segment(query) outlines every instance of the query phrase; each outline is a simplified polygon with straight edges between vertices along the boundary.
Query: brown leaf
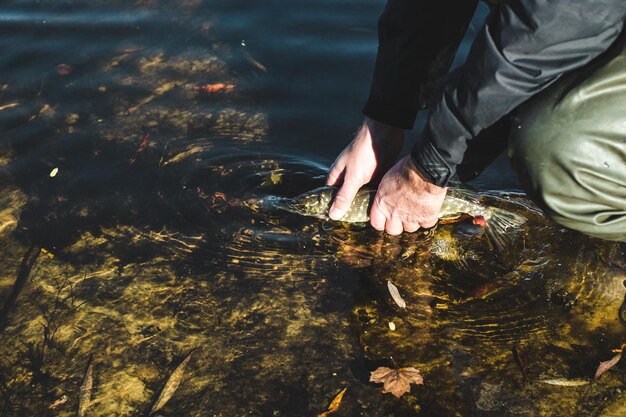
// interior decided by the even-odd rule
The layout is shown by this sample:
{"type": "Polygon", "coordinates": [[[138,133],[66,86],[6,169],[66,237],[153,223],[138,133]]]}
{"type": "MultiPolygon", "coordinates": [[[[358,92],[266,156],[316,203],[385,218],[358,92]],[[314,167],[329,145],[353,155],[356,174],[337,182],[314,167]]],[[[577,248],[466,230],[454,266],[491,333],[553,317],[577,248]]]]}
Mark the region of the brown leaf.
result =
{"type": "Polygon", "coordinates": [[[344,395],[347,389],[347,387],[341,390],[335,397],[330,404],[327,411],[324,412],[318,415],[318,417],[326,417],[332,413],[338,411],[340,405],[344,395]]]}
{"type": "Polygon", "coordinates": [[[393,299],[400,308],[402,308],[406,309],[406,303],[404,299],[400,295],[399,291],[395,285],[389,281],[387,281],[388,289],[393,299]]]}
{"type": "Polygon", "coordinates": [[[396,398],[400,398],[405,393],[410,392],[410,384],[423,384],[423,379],[418,370],[412,367],[395,369],[384,367],[380,367],[371,373],[370,382],[380,383],[384,383],[383,392],[393,394],[396,398]]]}
{"type": "Polygon", "coordinates": [[[217,84],[212,84],[200,85],[192,87],[193,90],[200,91],[206,93],[213,93],[232,90],[235,86],[236,85],[231,84],[219,83],[215,83],[217,84]]]}
{"type": "Polygon", "coordinates": [[[72,73],[73,69],[70,65],[62,63],[56,66],[56,71],[58,75],[62,76],[66,76],[72,73]]]}
{"type": "Polygon", "coordinates": [[[5,105],[0,106],[0,111],[11,108],[15,107],[19,105],[19,103],[15,102],[14,103],[10,103],[5,105]]]}
{"type": "Polygon", "coordinates": [[[600,376],[611,368],[618,363],[621,358],[622,354],[621,352],[620,352],[611,359],[600,363],[595,374],[595,379],[597,380],[600,376]]]}
{"type": "Polygon", "coordinates": [[[180,364],[175,369],[170,376],[161,390],[149,413],[150,416],[159,410],[166,404],[176,391],[181,382],[184,375],[185,369],[193,354],[193,353],[200,348],[195,348],[189,352],[180,364]]]}
{"type": "Polygon", "coordinates": [[[90,405],[93,388],[93,369],[94,367],[92,354],[89,357],[87,366],[79,391],[78,417],[82,417],[85,416],[87,409],[90,405]]]}
{"type": "Polygon", "coordinates": [[[512,347],[512,352],[515,360],[522,373],[524,379],[527,379],[528,360],[526,355],[523,349],[518,349],[516,345],[512,347]]]}

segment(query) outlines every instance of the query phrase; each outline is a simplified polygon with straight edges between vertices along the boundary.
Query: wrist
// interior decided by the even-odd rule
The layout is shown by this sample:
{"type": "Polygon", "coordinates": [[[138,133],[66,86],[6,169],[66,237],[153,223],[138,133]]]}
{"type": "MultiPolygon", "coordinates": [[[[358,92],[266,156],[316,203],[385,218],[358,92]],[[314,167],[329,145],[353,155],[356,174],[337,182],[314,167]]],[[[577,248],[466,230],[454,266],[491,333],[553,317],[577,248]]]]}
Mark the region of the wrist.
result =
{"type": "Polygon", "coordinates": [[[404,129],[373,119],[365,115],[363,123],[363,127],[368,131],[373,143],[378,144],[387,144],[391,143],[402,146],[404,139],[404,129]]]}
{"type": "Polygon", "coordinates": [[[446,193],[448,187],[441,187],[429,181],[419,170],[415,164],[410,154],[402,159],[402,173],[408,181],[416,189],[427,192],[434,195],[438,195],[446,193]]]}

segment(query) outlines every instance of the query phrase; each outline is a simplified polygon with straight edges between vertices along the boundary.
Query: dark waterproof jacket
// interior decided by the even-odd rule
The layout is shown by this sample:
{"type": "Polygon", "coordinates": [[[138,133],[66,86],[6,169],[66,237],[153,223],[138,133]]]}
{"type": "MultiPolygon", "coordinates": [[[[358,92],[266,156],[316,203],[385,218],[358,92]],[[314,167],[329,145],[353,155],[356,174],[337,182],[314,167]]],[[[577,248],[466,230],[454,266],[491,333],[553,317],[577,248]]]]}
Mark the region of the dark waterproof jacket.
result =
{"type": "Polygon", "coordinates": [[[432,183],[443,187],[455,176],[458,164],[463,163],[469,141],[532,96],[541,91],[565,73],[583,66],[608,49],[622,31],[626,17],[626,0],[503,0],[494,6],[473,44],[465,64],[448,75],[435,88],[435,81],[448,70],[457,48],[476,8],[478,0],[389,0],[379,22],[379,45],[371,92],[362,113],[376,120],[405,129],[412,129],[418,109],[429,106],[430,112],[421,140],[412,151],[412,157],[419,171],[432,183]]]}

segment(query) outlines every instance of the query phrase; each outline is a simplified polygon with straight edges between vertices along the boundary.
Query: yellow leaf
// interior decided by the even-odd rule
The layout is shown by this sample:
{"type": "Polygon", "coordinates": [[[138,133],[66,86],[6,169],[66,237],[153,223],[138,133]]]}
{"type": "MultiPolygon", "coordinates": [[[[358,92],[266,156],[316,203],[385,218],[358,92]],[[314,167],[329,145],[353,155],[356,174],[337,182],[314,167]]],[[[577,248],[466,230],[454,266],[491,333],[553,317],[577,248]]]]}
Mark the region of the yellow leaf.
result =
{"type": "Polygon", "coordinates": [[[318,415],[318,417],[326,417],[330,414],[336,412],[339,408],[344,395],[347,389],[347,387],[346,387],[340,391],[332,401],[329,406],[327,411],[324,412],[318,415]]]}
{"type": "Polygon", "coordinates": [[[0,106],[0,111],[11,108],[15,107],[19,105],[19,103],[15,102],[16,103],[11,103],[4,105],[0,106]]]}
{"type": "Polygon", "coordinates": [[[270,181],[271,179],[272,184],[278,184],[281,182],[282,178],[282,173],[277,171],[273,171],[270,176],[270,181]]]}

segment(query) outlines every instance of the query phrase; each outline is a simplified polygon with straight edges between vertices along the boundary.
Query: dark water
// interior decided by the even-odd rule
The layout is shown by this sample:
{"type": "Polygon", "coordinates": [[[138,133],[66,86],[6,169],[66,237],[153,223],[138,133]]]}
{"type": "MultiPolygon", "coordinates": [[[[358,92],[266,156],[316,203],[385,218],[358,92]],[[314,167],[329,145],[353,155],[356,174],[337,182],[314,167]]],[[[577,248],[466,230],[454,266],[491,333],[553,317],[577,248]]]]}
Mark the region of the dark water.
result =
{"type": "Polygon", "coordinates": [[[504,160],[500,160],[477,181],[479,188],[500,190],[485,195],[485,202],[512,210],[528,218],[525,228],[513,233],[508,254],[493,253],[480,228],[467,223],[441,226],[428,236],[387,237],[360,225],[349,226],[257,208],[253,202],[268,196],[293,196],[322,184],[329,165],[357,129],[376,50],[376,23],[383,1],[142,1],[5,1],[0,8],[0,273],[0,415],[148,415],[174,368],[195,348],[184,371],[176,373],[179,386],[157,414],[183,416],[315,416],[323,412],[340,389],[348,388],[336,416],[617,416],[626,413],[624,364],[620,364],[593,382],[594,369],[625,341],[624,271],[617,261],[621,248],[555,227],[520,194],[504,160]],[[398,400],[368,381],[371,370],[393,365],[419,368],[425,381],[398,400]],[[401,310],[389,296],[387,281],[395,283],[408,306],[401,310]],[[511,349],[527,357],[524,376],[511,349]],[[217,91],[198,91],[207,84],[217,91]],[[88,362],[93,381],[85,377],[88,362]]]}

